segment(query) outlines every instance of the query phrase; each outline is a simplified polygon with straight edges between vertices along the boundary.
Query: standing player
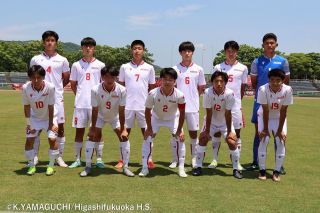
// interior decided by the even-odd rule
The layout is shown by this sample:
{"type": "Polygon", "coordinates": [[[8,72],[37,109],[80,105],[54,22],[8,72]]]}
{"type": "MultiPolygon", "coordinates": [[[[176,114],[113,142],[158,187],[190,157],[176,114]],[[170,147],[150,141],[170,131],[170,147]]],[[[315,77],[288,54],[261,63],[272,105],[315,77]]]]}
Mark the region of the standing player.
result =
{"type": "MultiPolygon", "coordinates": [[[[199,129],[199,96],[203,91],[206,84],[204,75],[203,68],[198,65],[192,62],[192,58],[195,48],[192,42],[187,41],[183,42],[179,45],[179,52],[182,58],[182,62],[173,67],[177,71],[178,75],[177,82],[177,88],[182,91],[185,97],[186,103],[185,116],[188,127],[190,139],[191,154],[192,160],[192,167],[194,167],[196,154],[195,151],[195,147],[198,142],[197,136],[197,132],[199,129]]],[[[169,167],[174,169],[177,165],[178,160],[177,155],[177,149],[176,142],[173,138],[170,142],[173,158],[172,162],[169,167]]]]}
{"type": "Polygon", "coordinates": [[[232,117],[231,110],[235,102],[234,94],[232,90],[225,87],[228,81],[228,75],[224,72],[214,72],[211,77],[211,82],[213,86],[206,89],[203,98],[203,106],[206,110],[206,114],[205,125],[199,137],[199,143],[197,146],[197,150],[196,166],[193,170],[193,176],[200,176],[202,173],[202,165],[205,154],[206,146],[211,137],[212,139],[217,132],[223,135],[229,147],[230,151],[233,168],[233,176],[239,179],[243,178],[242,174],[238,167],[238,163],[240,158],[240,153],[236,143],[236,136],[233,129],[232,122],[232,117]]]}
{"type": "Polygon", "coordinates": [[[36,172],[35,161],[35,151],[33,145],[35,139],[43,128],[47,132],[50,149],[49,147],[49,164],[46,171],[47,176],[53,175],[54,171],[53,167],[55,160],[59,154],[58,145],[56,141],[56,133],[58,129],[56,121],[54,117],[55,91],[54,85],[44,80],[46,72],[41,65],[35,65],[30,67],[28,71],[28,76],[30,81],[23,85],[23,96],[24,112],[26,120],[27,127],[26,128],[26,135],[25,154],[30,166],[29,167],[27,173],[28,175],[32,175],[36,172]]]}
{"type": "Polygon", "coordinates": [[[89,138],[86,144],[86,167],[84,171],[80,173],[80,177],[88,176],[91,172],[91,166],[93,151],[94,148],[98,148],[99,143],[102,136],[102,128],[106,123],[111,125],[118,137],[120,142],[122,160],[124,164],[123,169],[124,174],[132,178],[134,175],[128,168],[129,159],[130,155],[130,144],[128,138],[128,134],[125,127],[125,112],[126,92],[125,88],[121,85],[115,82],[119,73],[118,69],[116,69],[109,67],[104,67],[101,71],[101,77],[103,82],[98,85],[94,86],[91,92],[92,118],[92,124],[90,129],[89,138]]]}
{"type": "MultiPolygon", "coordinates": [[[[213,72],[218,71],[226,72],[228,75],[228,81],[226,87],[232,90],[235,96],[235,103],[231,109],[233,125],[236,133],[237,139],[237,145],[240,153],[241,149],[241,143],[240,132],[244,125],[244,120],[242,110],[242,106],[241,101],[243,97],[246,83],[247,83],[248,71],[247,67],[241,63],[237,61],[237,54],[239,50],[239,44],[235,41],[229,41],[224,44],[224,49],[226,60],[220,64],[216,65],[213,72]]],[[[221,144],[220,139],[221,135],[218,132],[212,139],[213,143],[212,142],[213,152],[213,160],[209,166],[209,168],[216,168],[218,164],[217,159],[218,161],[218,152],[221,144]]],[[[243,169],[239,162],[238,166],[241,171],[243,169]]]]}
{"type": "MultiPolygon", "coordinates": [[[[253,161],[251,165],[246,169],[251,170],[258,169],[258,148],[259,144],[258,125],[257,112],[260,105],[257,102],[257,95],[259,87],[267,83],[268,83],[268,72],[273,69],[279,69],[283,70],[286,74],[284,81],[285,84],[289,85],[290,73],[288,60],[276,54],[276,48],[278,45],[277,40],[277,36],[272,33],[268,33],[264,35],[262,40],[263,42],[262,46],[264,50],[264,55],[259,57],[254,60],[251,66],[251,72],[250,74],[252,86],[255,91],[255,98],[251,122],[255,124],[255,134],[253,146],[253,161]]],[[[281,173],[285,173],[284,169],[282,169],[281,173]]]]}
{"type": "MultiPolygon", "coordinates": [[[[143,41],[139,40],[134,40],[131,44],[131,51],[133,58],[131,62],[122,65],[120,69],[119,79],[119,83],[126,87],[127,95],[125,110],[126,126],[128,134],[130,134],[131,130],[134,126],[135,120],[136,119],[143,135],[145,131],[146,126],[145,113],[144,111],[145,107],[144,105],[148,95],[148,91],[149,91],[155,87],[155,71],[152,65],[144,62],[143,57],[145,49],[145,45],[143,41]]],[[[147,166],[151,169],[154,168],[154,164],[150,157],[150,159],[147,166]]],[[[122,168],[124,163],[120,160],[115,167],[118,168],[122,168]]]]}
{"type": "Polygon", "coordinates": [[[184,170],[185,156],[185,145],[183,141],[184,137],[182,130],[183,125],[185,117],[185,101],[183,93],[174,87],[177,77],[177,72],[172,68],[163,68],[160,73],[160,77],[162,81],[161,86],[150,91],[145,104],[145,113],[147,125],[147,128],[144,134],[144,141],[142,145],[142,162],[143,166],[139,176],[143,177],[148,175],[149,172],[147,163],[152,151],[152,146],[151,144],[157,133],[161,127],[168,127],[172,135],[171,140],[175,140],[177,148],[179,164],[179,168],[178,173],[180,177],[188,177],[184,170]]]}
{"type": "MultiPolygon", "coordinates": [[[[81,166],[81,153],[85,129],[91,122],[92,109],[91,104],[91,90],[94,86],[99,84],[101,79],[101,69],[106,65],[95,58],[94,54],[96,42],[93,38],[87,37],[81,40],[81,47],[83,55],[83,58],[73,64],[71,70],[71,74],[70,79],[71,87],[75,95],[75,102],[73,118],[73,125],[76,129],[76,131],[74,147],[76,155],[76,161],[71,164],[68,168],[73,168],[81,166]]],[[[96,166],[99,168],[103,168],[104,164],[102,160],[102,153],[104,142],[102,141],[97,144],[97,161],[96,166]]]]}
{"type": "Polygon", "coordinates": [[[285,144],[287,136],[287,129],[286,116],[288,105],[292,105],[293,101],[292,87],[283,84],[286,75],[284,71],[280,69],[274,69],[268,72],[269,82],[259,88],[258,93],[257,101],[260,105],[258,112],[258,129],[260,140],[258,151],[259,167],[259,179],[266,180],[266,155],[267,147],[269,140],[271,131],[275,140],[275,148],[276,162],[275,168],[273,172],[273,181],[280,181],[280,171],[284,161],[285,155],[285,144]]]}
{"type": "MultiPolygon", "coordinates": [[[[44,47],[44,52],[41,54],[33,57],[30,62],[30,67],[34,65],[40,65],[46,70],[45,80],[51,83],[55,86],[55,99],[56,101],[54,106],[55,110],[55,117],[57,117],[58,127],[58,133],[57,142],[59,145],[59,155],[56,161],[59,166],[64,167],[69,167],[62,158],[66,139],[65,140],[64,131],[65,116],[64,109],[63,88],[67,85],[69,81],[70,71],[69,64],[68,60],[64,57],[58,54],[56,50],[59,37],[57,33],[53,31],[47,31],[42,34],[42,39],[44,47]]],[[[35,154],[35,158],[36,164],[38,160],[37,153],[38,153],[40,140],[38,135],[35,140],[34,146],[35,154]]]]}

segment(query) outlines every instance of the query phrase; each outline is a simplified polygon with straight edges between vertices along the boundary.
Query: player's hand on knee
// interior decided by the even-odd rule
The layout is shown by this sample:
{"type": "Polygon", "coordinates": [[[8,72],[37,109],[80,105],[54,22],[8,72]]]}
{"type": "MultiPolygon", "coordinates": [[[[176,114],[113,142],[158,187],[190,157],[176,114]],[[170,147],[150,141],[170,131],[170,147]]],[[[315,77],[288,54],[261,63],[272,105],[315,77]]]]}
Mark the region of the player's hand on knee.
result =
{"type": "Polygon", "coordinates": [[[268,136],[269,137],[270,137],[269,132],[269,130],[264,130],[259,133],[259,138],[261,142],[264,138],[268,136]]]}
{"type": "Polygon", "coordinates": [[[27,124],[26,129],[27,134],[33,134],[37,131],[35,129],[31,129],[30,125],[28,125],[27,124]]]}
{"type": "Polygon", "coordinates": [[[280,132],[278,131],[275,136],[276,137],[274,138],[279,137],[280,141],[281,141],[285,142],[287,137],[285,133],[284,132],[280,132]]]}
{"type": "Polygon", "coordinates": [[[152,129],[148,128],[147,128],[144,133],[144,139],[146,140],[149,136],[152,137],[153,136],[153,132],[152,129]]]}
{"type": "Polygon", "coordinates": [[[202,145],[203,143],[206,144],[210,139],[210,134],[206,131],[202,132],[201,132],[199,136],[199,141],[202,145]]]}
{"type": "Polygon", "coordinates": [[[53,125],[49,125],[48,130],[49,131],[50,130],[54,132],[54,133],[58,133],[58,126],[56,126],[52,124],[53,125]]]}
{"type": "Polygon", "coordinates": [[[127,141],[128,139],[128,133],[126,129],[122,130],[122,131],[120,135],[121,140],[123,141],[127,141]]]}
{"type": "Polygon", "coordinates": [[[180,140],[180,142],[183,142],[185,138],[184,136],[184,132],[181,130],[177,130],[177,131],[174,136],[175,138],[180,140]]]}
{"type": "Polygon", "coordinates": [[[230,142],[236,142],[237,141],[237,137],[235,133],[233,132],[229,132],[226,137],[227,141],[230,142]]]}

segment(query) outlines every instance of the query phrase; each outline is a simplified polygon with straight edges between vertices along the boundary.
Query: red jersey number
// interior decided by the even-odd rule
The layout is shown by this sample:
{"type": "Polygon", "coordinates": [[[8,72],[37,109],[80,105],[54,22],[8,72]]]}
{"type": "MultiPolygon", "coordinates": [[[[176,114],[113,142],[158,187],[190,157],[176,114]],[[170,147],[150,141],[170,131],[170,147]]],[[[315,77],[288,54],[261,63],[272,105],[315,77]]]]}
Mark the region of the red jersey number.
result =
{"type": "Polygon", "coordinates": [[[221,111],[221,106],[217,104],[214,104],[214,107],[213,107],[215,111],[221,111]]]}
{"type": "Polygon", "coordinates": [[[185,84],[190,84],[190,77],[185,77],[185,84]]]}
{"type": "Polygon", "coordinates": [[[140,74],[135,74],[136,80],[137,82],[139,80],[140,74]]]}
{"type": "Polygon", "coordinates": [[[168,107],[169,106],[165,105],[163,107],[163,112],[168,112],[168,107]]]}
{"type": "Polygon", "coordinates": [[[86,80],[90,80],[90,73],[86,73],[86,80]]]}
{"type": "Polygon", "coordinates": [[[279,104],[277,103],[272,103],[271,105],[271,109],[275,110],[279,109],[279,104]]]}
{"type": "Polygon", "coordinates": [[[36,107],[37,109],[45,107],[44,106],[44,105],[42,101],[37,101],[39,102],[35,102],[36,107]]]}
{"type": "Polygon", "coordinates": [[[232,75],[228,75],[228,82],[233,82],[234,76],[232,75]]]}
{"type": "Polygon", "coordinates": [[[111,102],[109,101],[106,102],[106,107],[107,109],[111,109],[111,102]]]}

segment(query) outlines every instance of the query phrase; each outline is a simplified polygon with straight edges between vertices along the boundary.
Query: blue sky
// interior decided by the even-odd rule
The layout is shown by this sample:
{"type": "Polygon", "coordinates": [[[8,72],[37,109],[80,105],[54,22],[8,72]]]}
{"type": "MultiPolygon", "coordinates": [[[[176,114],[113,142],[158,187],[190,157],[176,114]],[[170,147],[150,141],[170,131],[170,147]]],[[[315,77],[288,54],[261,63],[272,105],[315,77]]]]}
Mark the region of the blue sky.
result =
{"type": "Polygon", "coordinates": [[[177,48],[182,41],[191,40],[196,46],[194,61],[205,68],[205,72],[210,72],[212,60],[217,52],[222,49],[225,42],[229,40],[235,40],[241,44],[245,43],[257,47],[261,46],[261,37],[268,32],[277,33],[279,45],[278,50],[288,53],[295,52],[320,52],[320,2],[315,0],[305,1],[272,0],[264,1],[244,0],[240,1],[196,0],[191,1],[173,0],[136,0],[114,1],[92,0],[88,1],[76,0],[58,0],[52,1],[42,0],[33,0],[25,1],[12,0],[3,1],[0,10],[0,40],[30,40],[40,39],[43,32],[49,29],[54,30],[59,33],[61,41],[79,43],[83,37],[90,36],[96,39],[98,44],[104,44],[114,47],[120,47],[131,43],[135,39],[141,39],[145,41],[147,47],[154,55],[155,63],[163,67],[173,65],[181,61],[177,48]]]}

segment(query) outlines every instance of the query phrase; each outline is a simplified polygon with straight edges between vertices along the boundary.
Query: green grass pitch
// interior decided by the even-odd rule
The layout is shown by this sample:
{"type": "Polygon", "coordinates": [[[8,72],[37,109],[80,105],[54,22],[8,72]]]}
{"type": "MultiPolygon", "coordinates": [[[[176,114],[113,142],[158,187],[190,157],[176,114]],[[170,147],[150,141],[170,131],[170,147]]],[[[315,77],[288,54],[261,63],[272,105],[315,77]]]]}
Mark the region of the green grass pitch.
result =
{"type": "MultiPolygon", "coordinates": [[[[190,149],[187,135],[187,150],[186,167],[189,177],[184,179],[179,177],[176,170],[169,169],[168,165],[171,158],[169,143],[169,134],[167,129],[162,129],[155,139],[153,157],[157,167],[150,171],[150,176],[145,178],[135,177],[130,179],[113,168],[119,157],[118,141],[109,126],[103,130],[105,145],[103,158],[106,164],[106,168],[100,170],[96,169],[91,177],[80,178],[79,174],[83,168],[72,169],[56,167],[56,174],[48,178],[45,174],[45,170],[48,159],[48,144],[43,133],[41,137],[40,155],[40,164],[35,175],[31,177],[26,175],[24,151],[25,135],[25,122],[20,92],[10,91],[0,91],[0,125],[1,131],[0,142],[0,210],[11,210],[7,207],[12,204],[45,203],[52,203],[103,204],[130,205],[145,204],[153,212],[261,212],[320,212],[320,206],[319,133],[320,99],[294,98],[294,105],[290,106],[288,112],[288,125],[287,156],[285,161],[286,175],[281,176],[281,183],[275,183],[271,180],[270,175],[274,166],[274,157],[273,144],[269,143],[267,159],[268,179],[264,182],[257,180],[257,172],[244,171],[244,179],[240,180],[233,178],[227,145],[223,142],[219,154],[219,166],[216,170],[204,169],[204,175],[200,177],[193,177],[190,172],[190,149]]],[[[252,160],[252,143],[254,126],[250,123],[253,98],[244,98],[243,107],[246,119],[246,127],[242,131],[242,144],[241,162],[243,166],[247,166],[252,160]]],[[[69,165],[74,159],[73,144],[75,131],[71,126],[74,96],[70,93],[65,93],[66,118],[65,131],[67,140],[64,158],[69,165]]],[[[139,128],[134,128],[130,136],[131,146],[131,152],[130,167],[135,174],[139,173],[141,166],[141,151],[142,137],[139,128]]],[[[206,168],[212,157],[212,153],[208,145],[205,163],[206,168]]]]}

